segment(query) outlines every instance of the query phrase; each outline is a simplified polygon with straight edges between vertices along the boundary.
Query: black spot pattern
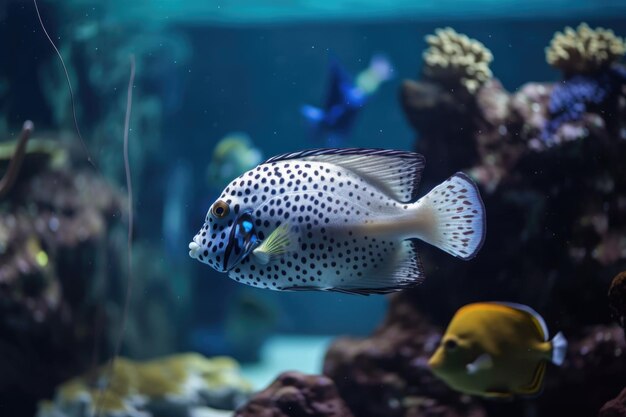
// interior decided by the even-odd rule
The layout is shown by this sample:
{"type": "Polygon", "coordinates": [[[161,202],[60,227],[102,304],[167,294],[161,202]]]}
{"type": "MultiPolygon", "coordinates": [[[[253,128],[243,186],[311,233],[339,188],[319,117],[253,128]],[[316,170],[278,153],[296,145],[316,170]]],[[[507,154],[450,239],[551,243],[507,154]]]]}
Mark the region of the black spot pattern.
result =
{"type": "MultiPolygon", "coordinates": [[[[288,253],[266,265],[260,264],[255,256],[249,256],[229,272],[229,276],[238,282],[257,287],[279,290],[305,287],[309,289],[362,288],[373,285],[371,280],[384,274],[392,274],[397,262],[397,252],[401,246],[399,240],[369,236],[366,226],[381,216],[392,216],[409,208],[398,203],[353,173],[333,164],[290,160],[261,165],[234,180],[224,191],[220,199],[228,202],[240,212],[250,211],[255,219],[255,229],[260,238],[266,238],[280,225],[286,222],[291,226],[292,244],[288,253]],[[274,186],[266,189],[265,185],[274,180],[274,186]]],[[[210,229],[216,223],[209,220],[210,229]]],[[[217,241],[223,237],[218,233],[217,241]]]]}
{"type": "MultiPolygon", "coordinates": [[[[364,294],[394,291],[421,282],[423,275],[415,244],[409,231],[401,230],[402,236],[391,234],[379,226],[383,222],[393,223],[398,219],[412,219],[418,206],[437,197],[438,201],[428,206],[440,213],[450,213],[451,207],[463,207],[463,221],[469,221],[468,226],[450,222],[456,229],[447,228],[440,239],[457,246],[455,250],[471,253],[476,240],[467,233],[472,230],[477,233],[476,222],[484,221],[484,213],[476,205],[478,192],[471,181],[459,174],[436,188],[438,194],[431,193],[417,203],[401,202],[391,196],[402,191],[401,199],[413,198],[419,174],[412,175],[409,180],[397,182],[396,190],[381,189],[353,170],[325,161],[289,159],[276,159],[263,164],[243,174],[228,185],[219,199],[228,203],[231,209],[228,218],[216,220],[208,214],[205,224],[196,237],[202,244],[199,260],[221,271],[231,226],[238,213],[250,213],[254,220],[255,231],[260,240],[265,239],[284,223],[289,226],[290,245],[287,252],[263,264],[252,253],[229,271],[229,277],[241,283],[257,287],[279,290],[321,289],[364,294]],[[449,206],[441,206],[442,200],[449,206]]],[[[417,167],[421,161],[417,159],[413,163],[417,167]]],[[[479,233],[484,235],[484,223],[479,233]]],[[[429,242],[441,247],[440,242],[429,242]]]]}

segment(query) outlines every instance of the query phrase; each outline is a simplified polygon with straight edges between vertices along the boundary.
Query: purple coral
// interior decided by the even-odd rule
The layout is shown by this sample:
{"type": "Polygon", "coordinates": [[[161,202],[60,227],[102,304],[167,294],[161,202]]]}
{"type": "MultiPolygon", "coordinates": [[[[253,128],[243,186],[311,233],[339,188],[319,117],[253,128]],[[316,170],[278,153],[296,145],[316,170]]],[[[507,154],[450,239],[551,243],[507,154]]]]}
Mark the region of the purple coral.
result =
{"type": "Polygon", "coordinates": [[[592,75],[576,75],[556,85],[553,89],[548,107],[550,118],[542,133],[541,138],[545,145],[550,146],[557,143],[556,134],[559,128],[566,123],[581,120],[586,112],[602,107],[614,98],[622,85],[626,84],[626,69],[616,66],[592,75]]]}

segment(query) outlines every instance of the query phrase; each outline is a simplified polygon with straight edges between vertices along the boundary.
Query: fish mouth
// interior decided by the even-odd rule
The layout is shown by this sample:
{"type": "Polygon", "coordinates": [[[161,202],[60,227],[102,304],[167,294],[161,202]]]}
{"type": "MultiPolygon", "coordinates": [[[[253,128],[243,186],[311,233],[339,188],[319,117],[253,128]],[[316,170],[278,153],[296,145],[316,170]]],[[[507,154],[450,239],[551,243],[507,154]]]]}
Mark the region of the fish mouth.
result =
{"type": "Polygon", "coordinates": [[[201,252],[202,246],[199,244],[198,239],[199,241],[198,236],[195,236],[188,246],[189,250],[189,256],[194,259],[198,259],[199,256],[201,252]]]}
{"type": "Polygon", "coordinates": [[[437,374],[443,363],[443,358],[441,350],[438,348],[430,358],[427,363],[428,368],[432,371],[432,372],[437,374]]]}
{"type": "Polygon", "coordinates": [[[428,368],[432,370],[433,370],[439,366],[439,364],[432,358],[430,358],[430,359],[427,363],[428,368]]]}

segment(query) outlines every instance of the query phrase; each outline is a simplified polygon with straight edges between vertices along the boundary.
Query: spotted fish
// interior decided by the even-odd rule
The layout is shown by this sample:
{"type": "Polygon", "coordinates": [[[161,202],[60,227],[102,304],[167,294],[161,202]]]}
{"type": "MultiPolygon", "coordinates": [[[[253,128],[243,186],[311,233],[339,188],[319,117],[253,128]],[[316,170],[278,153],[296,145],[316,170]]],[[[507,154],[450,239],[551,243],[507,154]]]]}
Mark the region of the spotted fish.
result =
{"type": "Polygon", "coordinates": [[[393,150],[352,148],[336,149],[325,148],[285,154],[273,157],[232,181],[209,209],[204,224],[189,245],[189,255],[221,272],[225,272],[235,281],[256,287],[277,290],[319,290],[361,294],[384,293],[396,291],[419,284],[425,277],[418,253],[418,241],[422,240],[464,260],[474,258],[482,245],[485,234],[485,210],[476,185],[463,173],[458,172],[418,200],[417,189],[425,162],[421,154],[393,150]]]}

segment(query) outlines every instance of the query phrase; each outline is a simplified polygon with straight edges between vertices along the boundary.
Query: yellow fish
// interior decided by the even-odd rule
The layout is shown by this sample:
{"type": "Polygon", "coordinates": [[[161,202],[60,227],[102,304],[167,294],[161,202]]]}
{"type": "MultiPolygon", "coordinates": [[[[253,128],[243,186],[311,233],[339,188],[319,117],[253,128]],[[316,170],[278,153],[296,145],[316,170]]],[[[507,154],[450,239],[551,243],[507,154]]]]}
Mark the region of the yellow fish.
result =
{"type": "Polygon", "coordinates": [[[560,332],[549,342],[547,327],[542,317],[528,306],[510,303],[473,303],[465,306],[458,310],[449,325],[439,346],[428,362],[433,373],[453,389],[469,394],[495,398],[509,398],[517,395],[526,396],[537,394],[541,389],[547,361],[559,365],[563,364],[568,342],[560,332]]]}

